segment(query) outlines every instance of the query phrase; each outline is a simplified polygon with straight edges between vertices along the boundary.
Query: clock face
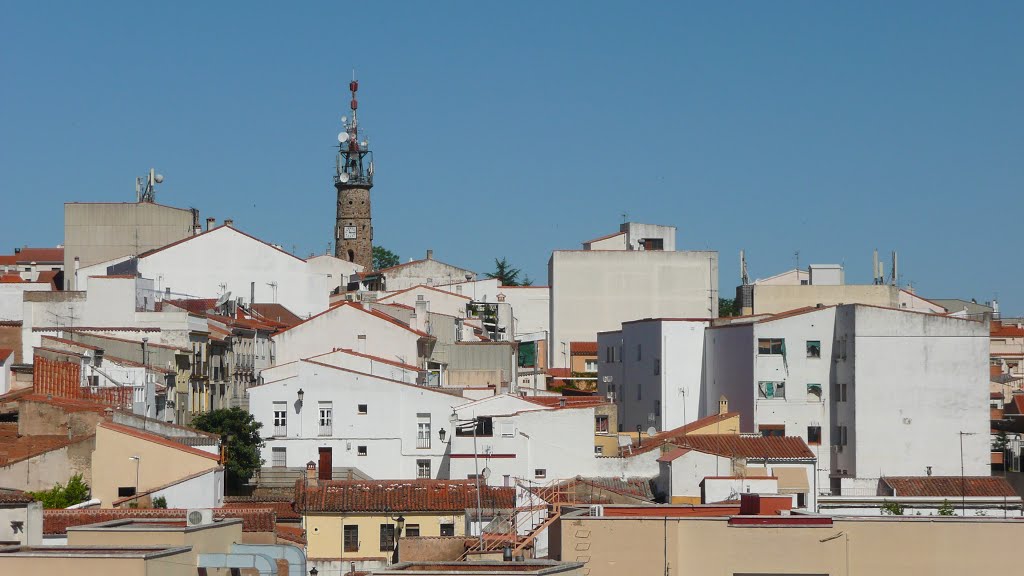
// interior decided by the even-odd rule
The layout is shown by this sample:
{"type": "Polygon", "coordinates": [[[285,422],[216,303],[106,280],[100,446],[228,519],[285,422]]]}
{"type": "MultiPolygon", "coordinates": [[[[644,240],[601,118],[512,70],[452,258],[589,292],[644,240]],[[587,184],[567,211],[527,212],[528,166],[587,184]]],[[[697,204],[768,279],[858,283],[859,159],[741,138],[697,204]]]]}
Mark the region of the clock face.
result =
{"type": "Polygon", "coordinates": [[[356,239],[356,226],[345,226],[343,232],[343,239],[349,240],[352,239],[356,239]]]}

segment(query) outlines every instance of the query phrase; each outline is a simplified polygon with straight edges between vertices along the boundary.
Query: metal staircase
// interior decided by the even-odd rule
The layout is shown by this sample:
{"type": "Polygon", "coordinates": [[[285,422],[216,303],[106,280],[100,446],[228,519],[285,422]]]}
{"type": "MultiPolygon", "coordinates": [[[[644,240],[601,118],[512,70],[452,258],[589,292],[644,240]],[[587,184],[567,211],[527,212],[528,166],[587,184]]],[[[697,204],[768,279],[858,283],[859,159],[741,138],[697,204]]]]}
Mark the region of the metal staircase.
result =
{"type": "Polygon", "coordinates": [[[496,517],[483,528],[483,540],[475,539],[458,560],[464,560],[469,557],[501,552],[507,547],[511,548],[513,557],[518,556],[534,545],[538,537],[560,518],[563,507],[576,505],[576,491],[570,489],[565,480],[558,480],[542,485],[531,485],[527,486],[517,482],[516,491],[516,499],[517,505],[509,515],[496,517]]]}

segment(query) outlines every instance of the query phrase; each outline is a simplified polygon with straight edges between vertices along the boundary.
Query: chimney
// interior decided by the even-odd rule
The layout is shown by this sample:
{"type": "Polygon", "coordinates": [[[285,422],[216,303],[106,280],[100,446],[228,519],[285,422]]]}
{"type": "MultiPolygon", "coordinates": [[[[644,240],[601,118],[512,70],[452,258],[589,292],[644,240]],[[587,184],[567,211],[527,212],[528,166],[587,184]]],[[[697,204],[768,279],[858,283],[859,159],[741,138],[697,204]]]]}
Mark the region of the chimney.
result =
{"type": "Polygon", "coordinates": [[[227,226],[233,226],[234,220],[232,219],[225,219],[224,221],[224,225],[227,226]]]}
{"type": "Polygon", "coordinates": [[[426,253],[426,259],[428,260],[432,260],[433,258],[433,251],[432,249],[428,249],[426,253]]]}
{"type": "Polygon", "coordinates": [[[359,334],[357,337],[357,349],[356,351],[362,354],[366,354],[366,342],[367,338],[365,334],[359,334]]]}
{"type": "Polygon", "coordinates": [[[559,398],[559,407],[560,407],[564,408],[566,405],[566,400],[563,396],[562,398],[559,398]]]}
{"type": "Polygon", "coordinates": [[[307,487],[314,488],[318,487],[318,481],[317,466],[315,462],[309,461],[306,466],[306,483],[307,487]]]}
{"type": "Polygon", "coordinates": [[[80,256],[75,256],[74,260],[74,264],[73,289],[77,291],[77,286],[78,274],[80,267],[80,256]]]}
{"type": "Polygon", "coordinates": [[[215,223],[215,218],[209,217],[206,220],[206,231],[210,231],[214,227],[215,223]]]}
{"type": "Polygon", "coordinates": [[[722,415],[728,413],[728,401],[725,395],[721,395],[719,401],[719,414],[722,415]]]}

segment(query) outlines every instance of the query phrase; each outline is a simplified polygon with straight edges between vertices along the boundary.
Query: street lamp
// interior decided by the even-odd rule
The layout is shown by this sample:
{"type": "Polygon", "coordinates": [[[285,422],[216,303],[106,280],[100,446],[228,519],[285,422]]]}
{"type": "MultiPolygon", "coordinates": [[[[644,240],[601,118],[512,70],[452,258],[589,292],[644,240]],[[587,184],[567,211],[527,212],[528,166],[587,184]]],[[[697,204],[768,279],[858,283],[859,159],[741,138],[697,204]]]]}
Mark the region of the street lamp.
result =
{"type": "Polygon", "coordinates": [[[314,567],[309,570],[309,575],[312,576],[317,576],[318,574],[318,569],[315,567],[314,567]]]}
{"type": "Polygon", "coordinates": [[[480,482],[480,473],[478,461],[477,436],[479,419],[475,416],[470,419],[460,419],[453,408],[449,421],[454,431],[467,431],[472,430],[473,436],[474,463],[477,511],[476,520],[479,526],[479,540],[480,550],[484,549],[481,505],[480,482]]]}
{"type": "Polygon", "coordinates": [[[962,498],[961,515],[966,517],[966,510],[965,512],[966,502],[965,477],[964,468],[963,445],[963,438],[965,435],[972,436],[977,433],[959,431],[960,447],[961,473],[961,494],[962,498]]]}
{"type": "Polygon", "coordinates": [[[134,496],[137,496],[139,487],[139,471],[141,460],[141,456],[135,455],[137,456],[130,456],[128,459],[136,462],[136,473],[135,492],[134,496]]]}
{"type": "Polygon", "coordinates": [[[441,442],[443,443],[447,433],[445,429],[442,427],[439,431],[439,437],[441,442]]]}

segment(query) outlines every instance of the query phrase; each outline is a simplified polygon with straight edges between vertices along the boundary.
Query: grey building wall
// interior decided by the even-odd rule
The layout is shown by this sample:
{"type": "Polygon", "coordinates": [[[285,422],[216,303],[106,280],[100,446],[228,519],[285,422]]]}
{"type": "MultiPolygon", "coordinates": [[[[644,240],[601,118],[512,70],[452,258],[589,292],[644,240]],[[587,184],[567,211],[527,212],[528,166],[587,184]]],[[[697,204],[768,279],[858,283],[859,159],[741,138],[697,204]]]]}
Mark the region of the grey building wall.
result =
{"type": "Polygon", "coordinates": [[[136,255],[149,250],[155,249],[191,236],[198,223],[198,211],[176,208],[150,203],[65,203],[65,251],[65,289],[74,289],[74,258],[78,256],[80,266],[86,266],[129,255],[136,255]]]}

